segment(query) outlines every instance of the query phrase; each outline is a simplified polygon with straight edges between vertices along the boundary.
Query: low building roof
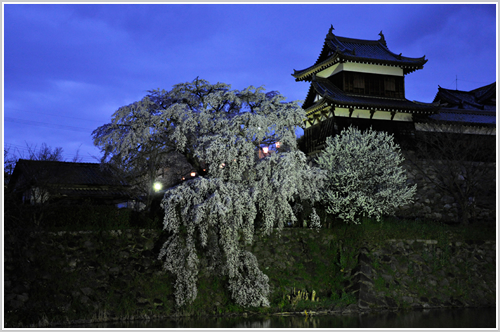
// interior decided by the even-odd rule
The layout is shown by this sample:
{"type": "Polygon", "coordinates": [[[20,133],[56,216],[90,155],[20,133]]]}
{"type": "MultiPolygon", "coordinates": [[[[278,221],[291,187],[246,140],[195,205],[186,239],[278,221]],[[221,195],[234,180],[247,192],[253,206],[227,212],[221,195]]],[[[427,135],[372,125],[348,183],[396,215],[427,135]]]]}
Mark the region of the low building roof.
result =
{"type": "Polygon", "coordinates": [[[448,89],[438,86],[438,91],[434,99],[435,102],[439,102],[444,105],[448,104],[444,107],[450,108],[480,110],[495,112],[496,108],[496,82],[470,91],[465,91],[448,89]]]}
{"type": "Polygon", "coordinates": [[[23,190],[33,186],[44,186],[63,195],[92,196],[124,196],[128,195],[128,191],[131,186],[123,179],[116,174],[110,169],[98,163],[83,163],[52,161],[41,161],[20,159],[16,164],[11,180],[9,182],[9,189],[14,191],[23,190]]]}
{"type": "Polygon", "coordinates": [[[434,100],[442,105],[440,112],[429,117],[430,119],[449,123],[490,126],[496,126],[496,82],[470,91],[446,89],[438,86],[438,91],[434,100]]]}

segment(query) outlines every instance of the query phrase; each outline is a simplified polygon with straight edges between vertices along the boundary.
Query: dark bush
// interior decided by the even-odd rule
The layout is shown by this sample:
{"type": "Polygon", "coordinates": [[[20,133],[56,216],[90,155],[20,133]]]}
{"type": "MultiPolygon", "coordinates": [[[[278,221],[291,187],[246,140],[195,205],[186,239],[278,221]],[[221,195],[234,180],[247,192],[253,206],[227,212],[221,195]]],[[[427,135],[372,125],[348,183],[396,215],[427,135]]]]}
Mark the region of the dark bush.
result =
{"type": "Polygon", "coordinates": [[[158,229],[162,227],[162,219],[158,210],[155,214],[139,211],[135,211],[125,208],[120,209],[113,205],[100,205],[93,202],[82,202],[79,204],[66,204],[59,202],[55,202],[39,205],[23,204],[6,199],[5,210],[5,224],[6,228],[19,228],[27,230],[31,229],[48,230],[103,230],[118,229],[141,228],[153,228],[158,229]]]}

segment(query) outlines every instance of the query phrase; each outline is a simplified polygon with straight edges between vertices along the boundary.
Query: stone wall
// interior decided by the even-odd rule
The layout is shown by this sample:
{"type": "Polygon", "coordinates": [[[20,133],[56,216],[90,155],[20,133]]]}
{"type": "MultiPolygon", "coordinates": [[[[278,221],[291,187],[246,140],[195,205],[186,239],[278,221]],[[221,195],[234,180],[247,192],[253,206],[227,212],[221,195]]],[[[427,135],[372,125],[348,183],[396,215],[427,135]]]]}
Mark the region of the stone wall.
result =
{"type": "MultiPolygon", "coordinates": [[[[417,184],[417,193],[413,204],[407,205],[401,208],[397,214],[399,216],[413,218],[424,218],[447,222],[457,222],[458,218],[458,202],[448,193],[442,191],[430,180],[423,176],[419,170],[410,161],[405,161],[403,166],[407,172],[408,184],[417,184]]],[[[474,214],[469,218],[484,221],[494,221],[496,217],[496,168],[495,163],[484,163],[482,164],[486,171],[481,187],[481,193],[478,197],[474,197],[474,214]]],[[[418,160],[419,167],[423,169],[430,178],[435,179],[436,175],[431,165],[441,161],[429,160],[418,160]]]]}
{"type": "MultiPolygon", "coordinates": [[[[328,309],[327,313],[344,313],[375,309],[425,308],[495,306],[496,279],[495,275],[496,245],[492,242],[451,243],[439,247],[436,240],[392,240],[382,245],[367,244],[359,251],[328,228],[317,232],[309,229],[291,228],[267,237],[257,235],[249,248],[256,256],[263,272],[269,275],[274,297],[280,298],[293,287],[298,289],[315,290],[322,300],[332,298],[334,291],[356,295],[357,303],[328,309]],[[341,272],[347,281],[334,290],[329,280],[341,272]],[[340,270],[339,255],[352,257],[352,267],[340,270]]],[[[4,279],[5,327],[41,327],[123,320],[154,319],[187,314],[179,311],[174,306],[173,285],[175,280],[162,270],[162,265],[156,258],[165,239],[160,230],[121,230],[101,232],[47,232],[29,233],[5,231],[4,279]]],[[[198,301],[192,309],[199,313],[216,314],[226,306],[233,306],[217,279],[206,279],[202,270],[199,280],[198,301]]]]}
{"type": "Polygon", "coordinates": [[[103,232],[63,232],[15,233],[7,231],[5,235],[5,318],[7,327],[42,327],[50,322],[80,322],[116,320],[121,315],[119,303],[133,309],[128,318],[144,318],[144,308],[163,306],[167,295],[147,287],[153,283],[169,285],[171,281],[162,270],[161,263],[156,259],[157,255],[155,246],[160,238],[160,231],[152,230],[118,230],[103,232]]]}
{"type": "Polygon", "coordinates": [[[358,265],[354,274],[354,281],[351,287],[357,292],[359,309],[388,308],[398,308],[403,307],[417,309],[423,309],[447,307],[472,307],[495,306],[496,300],[496,244],[489,241],[471,241],[467,243],[453,242],[444,247],[438,247],[436,240],[390,240],[385,245],[368,248],[362,248],[358,258],[358,265]]]}

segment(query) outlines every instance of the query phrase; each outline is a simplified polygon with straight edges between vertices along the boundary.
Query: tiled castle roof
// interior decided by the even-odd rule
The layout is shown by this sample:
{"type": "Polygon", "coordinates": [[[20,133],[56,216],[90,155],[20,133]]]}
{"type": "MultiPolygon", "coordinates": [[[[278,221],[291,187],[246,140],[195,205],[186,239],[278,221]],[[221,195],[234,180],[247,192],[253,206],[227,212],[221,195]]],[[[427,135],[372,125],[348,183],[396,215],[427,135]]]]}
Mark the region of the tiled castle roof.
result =
{"type": "Polygon", "coordinates": [[[379,35],[382,36],[377,40],[366,40],[349,38],[336,36],[332,33],[333,26],[326,36],[322,51],[315,64],[302,70],[294,70],[292,76],[296,78],[296,82],[304,80],[310,81],[313,75],[337,63],[346,61],[353,62],[375,64],[390,66],[396,66],[403,69],[404,74],[410,73],[418,69],[422,69],[424,65],[427,61],[424,56],[419,58],[406,57],[401,54],[395,54],[388,49],[382,30],[379,35]]]}
{"type": "Polygon", "coordinates": [[[439,105],[436,103],[427,103],[413,102],[406,99],[400,99],[382,98],[349,94],[346,93],[337,87],[327,79],[318,77],[314,77],[312,83],[312,87],[324,98],[307,109],[309,114],[326,105],[326,103],[345,108],[352,107],[363,109],[374,110],[402,112],[422,114],[432,114],[439,110],[439,105]]]}

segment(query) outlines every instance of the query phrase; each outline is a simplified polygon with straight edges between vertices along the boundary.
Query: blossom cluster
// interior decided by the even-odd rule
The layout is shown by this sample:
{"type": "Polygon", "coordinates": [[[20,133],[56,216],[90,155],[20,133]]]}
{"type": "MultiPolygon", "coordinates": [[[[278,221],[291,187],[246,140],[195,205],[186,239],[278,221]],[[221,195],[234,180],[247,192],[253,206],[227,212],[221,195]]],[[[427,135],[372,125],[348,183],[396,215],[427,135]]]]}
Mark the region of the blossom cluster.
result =
{"type": "Polygon", "coordinates": [[[327,138],[326,147],[317,159],[317,163],[328,172],[328,177],[325,201],[328,205],[327,212],[332,214],[347,222],[360,223],[362,217],[375,217],[378,221],[384,215],[391,215],[397,207],[411,203],[416,191],[416,185],[408,187],[406,173],[402,166],[403,158],[399,147],[394,141],[393,136],[385,132],[378,132],[371,129],[361,132],[358,128],[350,127],[336,136],[327,138]]]}
{"type": "MultiPolygon", "coordinates": [[[[297,102],[284,102],[284,97],[278,93],[264,93],[262,88],[250,87],[241,91],[231,90],[230,86],[221,83],[213,84],[198,79],[192,82],[177,85],[169,92],[157,92],[157,96],[173,102],[158,114],[158,122],[167,125],[170,133],[166,138],[173,143],[178,151],[207,166],[205,175],[188,180],[166,191],[162,204],[165,211],[164,227],[171,235],[163,247],[159,256],[164,262],[164,268],[176,276],[176,303],[180,306],[195,300],[197,292],[196,285],[200,262],[198,257],[203,256],[209,264],[208,268],[228,279],[228,288],[236,303],[243,306],[267,306],[269,293],[268,277],[259,269],[257,260],[252,253],[244,250],[244,245],[252,243],[256,227],[269,235],[274,229],[281,230],[287,222],[296,220],[292,204],[307,200],[314,202],[321,198],[320,191],[326,173],[318,168],[307,165],[305,155],[297,149],[295,131],[306,116],[297,102]],[[280,148],[262,158],[258,157],[262,145],[268,146],[280,141],[280,148]]],[[[319,218],[313,211],[311,227],[319,227],[319,218]]]]}

